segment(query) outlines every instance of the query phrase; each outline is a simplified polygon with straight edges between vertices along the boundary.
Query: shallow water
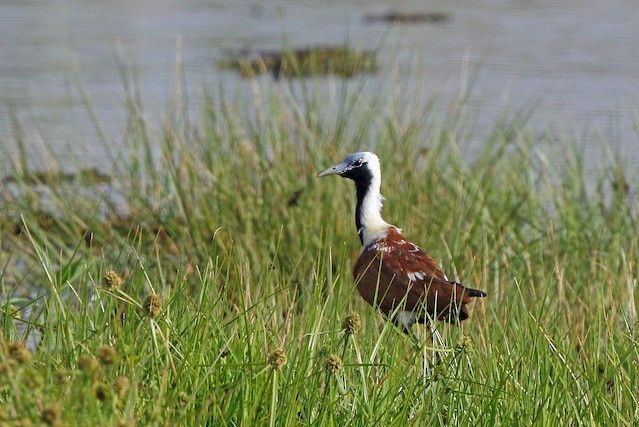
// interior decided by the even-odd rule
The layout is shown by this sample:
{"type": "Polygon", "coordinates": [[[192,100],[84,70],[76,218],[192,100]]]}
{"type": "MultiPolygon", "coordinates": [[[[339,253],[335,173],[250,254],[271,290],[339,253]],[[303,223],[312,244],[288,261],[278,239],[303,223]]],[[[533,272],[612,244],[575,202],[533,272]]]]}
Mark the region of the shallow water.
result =
{"type": "MultiPolygon", "coordinates": [[[[189,98],[194,107],[203,90],[217,91],[220,82],[232,90],[249,90],[250,83],[230,71],[218,70],[214,64],[230,50],[309,46],[344,43],[361,48],[374,48],[383,40],[379,61],[382,71],[371,80],[392,89],[399,73],[408,87],[423,85],[422,101],[439,100],[442,111],[455,98],[474,74],[472,92],[464,107],[472,119],[467,132],[469,143],[479,141],[503,115],[534,104],[530,125],[539,132],[549,129],[574,136],[586,153],[586,161],[595,167],[604,151],[603,143],[622,152],[629,163],[636,164],[639,159],[638,138],[633,126],[639,92],[639,5],[634,1],[528,1],[484,0],[471,2],[373,1],[235,1],[170,0],[130,2],[120,1],[14,1],[0,3],[0,142],[4,148],[15,139],[10,112],[14,112],[22,125],[31,160],[36,166],[48,167],[42,148],[45,143],[68,158],[77,157],[85,165],[102,165],[103,153],[78,87],[85,87],[102,126],[114,143],[120,142],[126,124],[123,87],[116,58],[119,52],[136,71],[151,124],[159,124],[175,87],[175,65],[178,40],[185,73],[189,98]],[[450,19],[441,23],[390,26],[379,22],[367,22],[366,15],[391,11],[448,13],[450,19]]],[[[8,163],[6,154],[0,167],[8,163]]]]}

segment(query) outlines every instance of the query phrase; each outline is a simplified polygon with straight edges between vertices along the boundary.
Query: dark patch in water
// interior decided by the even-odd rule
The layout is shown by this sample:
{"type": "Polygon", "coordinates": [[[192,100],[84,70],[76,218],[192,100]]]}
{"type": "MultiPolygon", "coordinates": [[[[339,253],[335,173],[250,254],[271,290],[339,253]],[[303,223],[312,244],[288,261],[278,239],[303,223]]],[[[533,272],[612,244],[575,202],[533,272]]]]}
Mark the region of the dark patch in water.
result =
{"type": "Polygon", "coordinates": [[[234,58],[229,58],[218,62],[218,68],[238,71],[245,78],[251,78],[257,75],[269,72],[276,78],[285,77],[307,77],[321,75],[334,75],[346,78],[365,73],[373,73],[377,71],[376,56],[373,51],[354,50],[344,46],[338,47],[314,47],[280,51],[271,51],[267,50],[254,52],[241,52],[234,58]]]}
{"type": "Polygon", "coordinates": [[[373,14],[365,16],[365,20],[371,23],[380,22],[394,24],[439,24],[448,22],[451,17],[447,14],[439,12],[421,13],[411,13],[389,12],[388,13],[375,15],[373,14]]]}

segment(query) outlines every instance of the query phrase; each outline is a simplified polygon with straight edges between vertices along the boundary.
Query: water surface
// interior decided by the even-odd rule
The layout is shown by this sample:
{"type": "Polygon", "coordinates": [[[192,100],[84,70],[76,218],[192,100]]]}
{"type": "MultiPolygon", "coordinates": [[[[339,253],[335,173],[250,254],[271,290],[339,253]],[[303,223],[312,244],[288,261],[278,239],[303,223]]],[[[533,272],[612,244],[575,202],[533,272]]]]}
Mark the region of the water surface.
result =
{"type": "Polygon", "coordinates": [[[424,86],[418,93],[424,103],[436,98],[443,107],[456,98],[473,75],[471,96],[464,105],[471,118],[468,142],[479,141],[504,114],[531,105],[536,106],[529,125],[540,133],[548,129],[573,136],[595,166],[603,152],[602,144],[621,151],[631,164],[639,160],[637,136],[633,126],[639,91],[639,5],[634,1],[527,1],[481,0],[471,2],[315,0],[299,1],[243,1],[161,0],[132,2],[119,0],[101,1],[36,1],[4,1],[0,5],[0,142],[4,147],[15,138],[10,111],[19,118],[33,163],[47,168],[41,145],[46,144],[87,164],[102,164],[103,154],[79,89],[85,87],[102,126],[115,144],[121,140],[126,125],[123,87],[116,58],[119,51],[137,73],[150,122],[159,126],[175,87],[175,67],[178,39],[190,99],[193,105],[204,90],[216,91],[220,82],[231,89],[248,90],[250,84],[232,72],[216,69],[215,62],[231,49],[260,49],[348,43],[359,48],[376,48],[383,39],[379,60],[381,71],[373,80],[392,90],[399,74],[405,85],[424,86]],[[439,24],[390,25],[365,21],[365,15],[390,11],[447,13],[451,19],[439,24]]]}

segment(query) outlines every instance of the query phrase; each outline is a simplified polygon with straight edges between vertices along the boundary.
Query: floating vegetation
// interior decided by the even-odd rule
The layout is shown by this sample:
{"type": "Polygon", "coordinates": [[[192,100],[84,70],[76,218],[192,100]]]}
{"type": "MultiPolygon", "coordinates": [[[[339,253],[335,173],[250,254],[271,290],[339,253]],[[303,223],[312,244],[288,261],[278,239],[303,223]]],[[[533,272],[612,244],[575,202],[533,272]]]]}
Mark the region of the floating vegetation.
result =
{"type": "Polygon", "coordinates": [[[269,72],[276,78],[282,77],[305,77],[323,75],[334,75],[347,78],[366,73],[373,73],[377,71],[376,55],[373,51],[354,50],[344,46],[338,47],[314,47],[280,51],[270,51],[266,50],[253,53],[243,53],[234,58],[222,59],[218,64],[218,68],[238,71],[245,78],[251,78],[257,75],[269,72]]]}
{"type": "Polygon", "coordinates": [[[364,16],[367,22],[379,22],[395,24],[438,24],[447,22],[451,19],[448,14],[440,12],[420,13],[411,13],[390,12],[383,14],[373,14],[364,16]]]}

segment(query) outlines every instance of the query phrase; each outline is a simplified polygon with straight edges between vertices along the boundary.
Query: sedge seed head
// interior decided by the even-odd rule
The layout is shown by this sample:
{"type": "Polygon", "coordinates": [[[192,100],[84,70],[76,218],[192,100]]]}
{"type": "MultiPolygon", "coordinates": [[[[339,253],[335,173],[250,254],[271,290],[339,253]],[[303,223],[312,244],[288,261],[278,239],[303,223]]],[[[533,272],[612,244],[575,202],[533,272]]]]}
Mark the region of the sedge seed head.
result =
{"type": "Polygon", "coordinates": [[[274,370],[278,370],[282,368],[287,362],[287,358],[286,354],[283,349],[277,348],[269,355],[268,359],[268,363],[272,366],[274,370]]]}
{"type": "Polygon", "coordinates": [[[111,270],[107,272],[103,278],[103,287],[108,290],[112,291],[116,291],[122,287],[123,283],[122,279],[116,272],[111,270]]]}
{"type": "Polygon", "coordinates": [[[0,378],[3,376],[7,375],[7,376],[19,365],[16,361],[12,359],[7,359],[4,363],[0,363],[0,378]]]}
{"type": "Polygon", "coordinates": [[[41,387],[44,383],[44,379],[42,375],[41,375],[39,371],[30,371],[25,373],[24,380],[24,384],[30,389],[37,389],[41,387]]]}
{"type": "Polygon", "coordinates": [[[62,386],[70,382],[71,378],[71,372],[66,369],[62,368],[55,372],[55,376],[54,376],[56,384],[62,386]]]}
{"type": "Polygon", "coordinates": [[[136,426],[136,422],[134,418],[125,418],[118,420],[116,426],[119,427],[134,427],[136,426]]]}
{"type": "Polygon", "coordinates": [[[56,405],[47,405],[42,408],[40,414],[40,419],[47,425],[52,426],[57,425],[60,419],[61,413],[60,408],[56,405]]]}
{"type": "Polygon", "coordinates": [[[110,346],[101,346],[98,351],[98,359],[103,366],[109,366],[115,364],[117,361],[117,354],[114,348],[110,346]]]}
{"type": "Polygon", "coordinates": [[[338,356],[334,354],[332,354],[326,359],[325,363],[325,367],[328,371],[332,373],[336,373],[340,371],[342,369],[343,365],[342,359],[338,356]]]}
{"type": "Polygon", "coordinates": [[[81,356],[78,360],[78,366],[81,371],[88,373],[92,372],[97,369],[99,364],[97,359],[92,355],[86,354],[81,356]]]}
{"type": "Polygon", "coordinates": [[[18,365],[22,365],[26,364],[30,362],[32,358],[32,354],[26,347],[23,342],[19,341],[15,341],[7,343],[7,353],[10,358],[15,361],[18,365]]]}
{"type": "Polygon", "coordinates": [[[148,296],[145,302],[144,307],[148,316],[152,318],[157,317],[160,313],[162,309],[162,295],[154,293],[148,296]]]}
{"type": "Polygon", "coordinates": [[[189,398],[188,394],[183,391],[179,393],[177,401],[182,407],[186,406],[189,402],[190,399],[189,398]]]}
{"type": "Polygon", "coordinates": [[[114,383],[114,389],[118,397],[123,398],[126,394],[130,388],[131,382],[129,378],[125,376],[120,376],[118,377],[117,377],[114,383]]]}
{"type": "Polygon", "coordinates": [[[456,346],[457,350],[460,351],[465,349],[471,346],[472,342],[470,338],[466,335],[462,335],[459,339],[456,346]]]}
{"type": "Polygon", "coordinates": [[[358,313],[352,313],[345,317],[342,323],[342,328],[344,332],[348,335],[352,335],[356,333],[361,327],[361,319],[358,313]]]}
{"type": "Polygon", "coordinates": [[[108,399],[111,395],[111,391],[107,384],[101,383],[102,382],[98,382],[93,385],[93,393],[96,399],[100,401],[104,401],[108,399]]]}

